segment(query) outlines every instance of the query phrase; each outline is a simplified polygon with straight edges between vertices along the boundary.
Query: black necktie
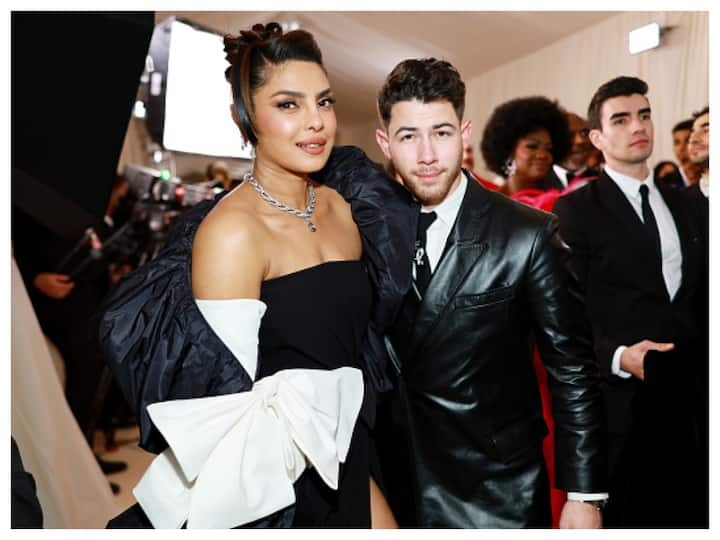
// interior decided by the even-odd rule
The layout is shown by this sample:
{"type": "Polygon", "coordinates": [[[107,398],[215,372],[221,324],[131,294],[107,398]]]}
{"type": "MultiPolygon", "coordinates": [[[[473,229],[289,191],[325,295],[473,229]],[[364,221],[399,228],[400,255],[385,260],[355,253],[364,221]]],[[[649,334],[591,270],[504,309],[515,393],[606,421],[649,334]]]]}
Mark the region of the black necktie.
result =
{"type": "Polygon", "coordinates": [[[575,171],[567,171],[566,174],[566,181],[568,184],[574,179],[576,175],[575,171]]]}
{"type": "Polygon", "coordinates": [[[639,189],[642,199],[642,212],[644,225],[645,229],[653,242],[658,260],[662,266],[662,257],[660,237],[656,220],[649,201],[649,190],[647,185],[642,184],[639,189]]]}
{"type": "Polygon", "coordinates": [[[421,295],[424,296],[426,290],[431,277],[431,273],[429,261],[426,250],[427,230],[437,217],[435,212],[420,213],[418,227],[415,256],[414,260],[415,264],[416,274],[415,283],[421,295]]]}

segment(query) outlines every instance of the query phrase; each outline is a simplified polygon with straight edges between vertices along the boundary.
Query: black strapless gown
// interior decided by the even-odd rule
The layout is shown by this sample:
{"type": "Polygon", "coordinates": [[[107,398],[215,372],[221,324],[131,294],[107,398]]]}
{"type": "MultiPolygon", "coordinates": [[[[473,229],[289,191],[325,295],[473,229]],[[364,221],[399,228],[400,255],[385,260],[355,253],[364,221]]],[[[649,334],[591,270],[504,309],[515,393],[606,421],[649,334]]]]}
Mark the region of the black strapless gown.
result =
{"type": "MultiPolygon", "coordinates": [[[[330,370],[345,366],[361,368],[360,357],[371,311],[372,293],[364,262],[360,261],[331,261],[263,282],[259,298],[268,305],[259,330],[259,379],[285,369],[319,369],[330,370]]],[[[333,490],[324,483],[314,469],[307,469],[295,483],[296,503],[293,527],[370,527],[369,483],[370,469],[368,429],[362,418],[358,417],[345,464],[341,465],[338,490],[333,490]]]]}

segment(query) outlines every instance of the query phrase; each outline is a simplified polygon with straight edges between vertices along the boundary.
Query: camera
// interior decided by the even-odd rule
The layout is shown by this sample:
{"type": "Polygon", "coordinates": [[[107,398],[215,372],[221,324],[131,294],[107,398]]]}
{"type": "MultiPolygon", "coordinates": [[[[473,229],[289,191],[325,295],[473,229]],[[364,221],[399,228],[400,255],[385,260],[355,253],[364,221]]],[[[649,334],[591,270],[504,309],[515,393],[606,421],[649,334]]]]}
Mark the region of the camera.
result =
{"type": "Polygon", "coordinates": [[[196,185],[184,183],[177,177],[171,177],[158,170],[146,167],[134,165],[125,165],[124,175],[128,182],[129,188],[140,201],[164,204],[178,208],[192,206],[202,201],[211,199],[217,194],[222,192],[222,188],[214,188],[204,185],[196,185]]]}

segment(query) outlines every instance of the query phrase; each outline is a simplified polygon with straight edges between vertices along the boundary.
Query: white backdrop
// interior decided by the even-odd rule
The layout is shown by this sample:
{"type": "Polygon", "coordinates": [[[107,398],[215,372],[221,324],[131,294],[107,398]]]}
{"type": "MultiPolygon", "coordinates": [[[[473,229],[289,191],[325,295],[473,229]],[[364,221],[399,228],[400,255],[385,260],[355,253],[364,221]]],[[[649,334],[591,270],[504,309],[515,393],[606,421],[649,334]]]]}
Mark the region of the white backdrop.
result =
{"type": "Polygon", "coordinates": [[[103,474],[68,405],[48,348],[15,261],[12,258],[11,275],[11,434],[16,440],[24,467],[34,478],[43,516],[44,529],[89,528],[104,528],[108,520],[119,512],[107,479],[103,474]]]}

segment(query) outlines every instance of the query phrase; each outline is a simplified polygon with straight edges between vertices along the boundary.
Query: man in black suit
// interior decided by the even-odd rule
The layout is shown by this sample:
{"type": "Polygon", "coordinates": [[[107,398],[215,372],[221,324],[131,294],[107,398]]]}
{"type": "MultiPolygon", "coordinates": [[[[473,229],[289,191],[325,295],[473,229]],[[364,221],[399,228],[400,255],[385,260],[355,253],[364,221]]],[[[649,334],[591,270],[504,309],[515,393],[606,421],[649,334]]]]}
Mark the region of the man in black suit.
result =
{"type": "MultiPolygon", "coordinates": [[[[375,133],[379,146],[422,207],[414,269],[414,282],[385,345],[399,372],[395,428],[380,429],[377,438],[391,501],[410,501],[409,515],[400,519],[401,525],[428,527],[548,527],[551,523],[548,477],[541,449],[546,431],[532,358],[533,346],[536,342],[548,372],[556,426],[556,486],[571,493],[560,518],[560,527],[600,527],[602,502],[606,496],[603,416],[598,384],[598,368],[592,354],[589,332],[572,276],[566,270],[568,250],[558,235],[556,218],[481,187],[461,166],[463,144],[471,140],[471,121],[463,121],[465,85],[451,64],[431,58],[401,62],[387,78],[378,96],[382,128],[375,133]],[[408,483],[395,481],[404,461],[383,459],[408,444],[408,483]]],[[[388,414],[377,420],[387,422],[392,416],[388,414]]]]}
{"type": "MultiPolygon", "coordinates": [[[[696,183],[685,190],[692,208],[691,213],[696,219],[702,238],[705,250],[705,262],[704,269],[707,270],[709,262],[709,185],[710,181],[709,162],[709,107],[707,106],[694,113],[688,143],[688,156],[691,163],[699,171],[700,177],[696,183]]],[[[700,315],[706,318],[708,314],[706,310],[700,315]]]]}
{"type": "Polygon", "coordinates": [[[693,123],[693,119],[688,119],[680,122],[675,125],[672,130],[673,150],[679,163],[677,171],[666,175],[661,178],[662,182],[669,187],[680,189],[696,184],[700,175],[700,169],[690,160],[688,144],[693,123]]]}
{"type": "Polygon", "coordinates": [[[702,422],[696,422],[702,406],[698,397],[704,372],[696,307],[703,253],[699,234],[689,215],[683,193],[657,185],[646,162],[653,148],[653,125],[646,83],[634,77],[618,77],[601,86],[592,98],[588,113],[591,141],[603,154],[607,166],[597,180],[557,201],[553,210],[559,216],[562,237],[572,248],[574,268],[584,286],[596,353],[604,375],[603,394],[609,429],[610,497],[605,517],[607,526],[642,527],[701,526],[707,483],[702,488],[702,422]]]}
{"type": "Polygon", "coordinates": [[[708,308],[709,300],[708,282],[709,266],[709,185],[710,181],[709,162],[709,107],[705,106],[702,110],[694,112],[688,144],[688,153],[690,162],[696,167],[700,174],[699,180],[685,190],[691,209],[691,213],[694,217],[701,236],[704,252],[702,269],[704,273],[701,285],[704,289],[699,295],[698,312],[698,319],[703,322],[703,338],[706,345],[709,338],[709,329],[708,324],[709,312],[708,308]]]}
{"type": "MultiPolygon", "coordinates": [[[[699,171],[700,177],[697,183],[688,190],[691,192],[697,192],[704,197],[704,201],[706,205],[709,199],[709,183],[710,179],[709,166],[709,107],[707,106],[693,114],[693,118],[690,135],[688,141],[688,155],[691,162],[699,171]]],[[[705,213],[707,219],[707,209],[705,213]]]]}
{"type": "Polygon", "coordinates": [[[592,147],[588,137],[588,122],[574,113],[568,112],[567,116],[569,129],[572,143],[571,150],[561,163],[554,163],[547,175],[543,180],[540,188],[545,190],[552,189],[564,190],[570,182],[576,179],[588,179],[597,177],[599,171],[587,167],[587,163],[592,147]]]}

